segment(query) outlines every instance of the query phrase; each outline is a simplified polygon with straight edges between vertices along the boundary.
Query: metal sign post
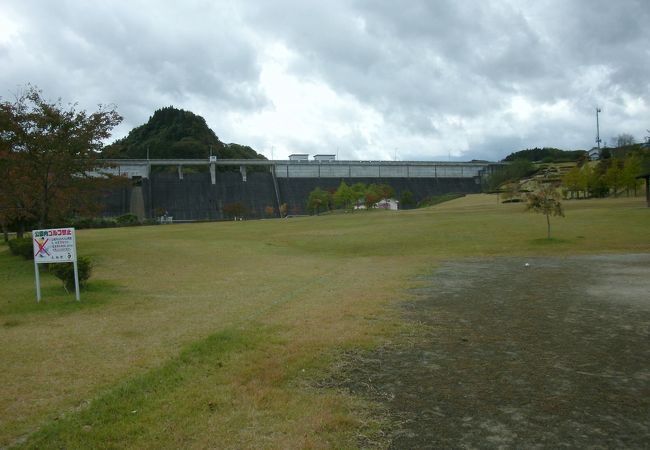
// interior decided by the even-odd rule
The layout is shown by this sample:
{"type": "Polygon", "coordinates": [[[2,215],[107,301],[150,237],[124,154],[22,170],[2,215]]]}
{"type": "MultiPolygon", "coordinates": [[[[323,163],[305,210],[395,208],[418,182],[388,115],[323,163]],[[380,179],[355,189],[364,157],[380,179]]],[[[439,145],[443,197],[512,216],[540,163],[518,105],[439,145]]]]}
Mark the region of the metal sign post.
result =
{"type": "Polygon", "coordinates": [[[36,283],[36,298],[39,303],[41,299],[40,280],[40,276],[38,264],[43,263],[73,263],[75,282],[75,288],[76,300],[80,301],[79,283],[77,262],[75,228],[58,228],[56,229],[33,230],[32,235],[34,254],[34,259],[36,283]]]}

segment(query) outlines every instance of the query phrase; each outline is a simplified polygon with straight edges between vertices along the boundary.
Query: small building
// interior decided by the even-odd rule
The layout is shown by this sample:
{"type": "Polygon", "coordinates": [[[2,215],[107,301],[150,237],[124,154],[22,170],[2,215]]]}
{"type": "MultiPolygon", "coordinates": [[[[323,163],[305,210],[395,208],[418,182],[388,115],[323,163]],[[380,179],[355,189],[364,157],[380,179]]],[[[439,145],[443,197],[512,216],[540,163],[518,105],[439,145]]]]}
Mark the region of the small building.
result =
{"type": "Polygon", "coordinates": [[[309,159],[309,155],[307,154],[293,154],[289,155],[289,160],[294,161],[306,161],[309,159]]]}
{"type": "Polygon", "coordinates": [[[332,161],[336,160],[336,155],[332,154],[316,154],[318,155],[314,155],[314,160],[317,161],[332,161]]]}
{"type": "MultiPolygon", "coordinates": [[[[373,205],[373,208],[383,209],[390,210],[399,210],[399,201],[391,198],[392,199],[382,199],[377,203],[373,205]]],[[[366,205],[360,200],[357,205],[353,206],[355,210],[363,210],[367,209],[366,205]]]]}
{"type": "Polygon", "coordinates": [[[591,148],[588,153],[589,160],[593,161],[601,159],[600,158],[600,149],[596,147],[591,148]]]}
{"type": "Polygon", "coordinates": [[[392,210],[398,210],[399,208],[399,201],[395,199],[391,198],[389,199],[383,199],[376,204],[376,207],[381,209],[392,210]]]}

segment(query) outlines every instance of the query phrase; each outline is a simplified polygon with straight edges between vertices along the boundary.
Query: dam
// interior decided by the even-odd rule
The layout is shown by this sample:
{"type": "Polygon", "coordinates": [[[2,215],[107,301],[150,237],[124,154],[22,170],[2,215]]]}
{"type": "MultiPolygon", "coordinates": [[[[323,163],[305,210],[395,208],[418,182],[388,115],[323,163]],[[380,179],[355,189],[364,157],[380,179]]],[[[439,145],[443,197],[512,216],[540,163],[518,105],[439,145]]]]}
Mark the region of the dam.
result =
{"type": "Polygon", "coordinates": [[[350,185],[358,182],[387,184],[394,188],[397,199],[405,191],[411,192],[416,202],[433,195],[449,193],[478,193],[486,177],[504,163],[482,161],[456,162],[424,161],[336,161],[332,155],[316,155],[314,160],[305,159],[306,155],[291,155],[290,160],[231,160],[212,157],[208,159],[104,159],[96,172],[125,176],[133,180],[133,186],[109,194],[105,200],[105,215],[119,215],[131,212],[143,218],[154,218],[164,211],[176,220],[225,220],[224,207],[238,203],[244,206],[250,218],[268,217],[271,209],[277,217],[280,206],[285,203],[289,214],[307,214],[306,206],[309,193],[317,187],[326,190],[335,190],[343,180],[350,185]]]}

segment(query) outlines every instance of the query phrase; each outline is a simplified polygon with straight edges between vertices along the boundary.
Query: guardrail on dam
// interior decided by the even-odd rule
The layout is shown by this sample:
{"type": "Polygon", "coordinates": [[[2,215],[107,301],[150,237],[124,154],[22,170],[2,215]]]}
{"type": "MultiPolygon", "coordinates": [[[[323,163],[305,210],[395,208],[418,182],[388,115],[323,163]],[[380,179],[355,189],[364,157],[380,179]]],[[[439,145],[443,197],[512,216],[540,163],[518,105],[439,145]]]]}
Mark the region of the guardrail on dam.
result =
{"type": "Polygon", "coordinates": [[[496,166],[501,164],[484,161],[456,162],[422,161],[315,161],[267,160],[169,159],[106,159],[101,161],[112,166],[103,171],[115,174],[126,174],[131,177],[137,176],[148,179],[152,166],[177,166],[179,178],[183,179],[183,167],[196,166],[210,166],[212,184],[216,184],[215,175],[215,166],[239,166],[244,182],[246,178],[246,167],[268,166],[277,178],[421,178],[471,178],[484,176],[496,166]]]}
{"type": "Polygon", "coordinates": [[[269,206],[278,211],[281,204],[286,203],[291,213],[304,214],[309,193],[316,187],[328,190],[336,189],[342,180],[351,185],[357,182],[370,183],[385,183],[392,186],[398,198],[403,191],[411,191],[416,202],[428,196],[453,192],[468,193],[481,192],[481,180],[502,164],[482,161],[458,162],[415,161],[367,161],[221,160],[193,159],[113,159],[103,160],[108,166],[97,171],[101,172],[124,175],[141,181],[140,185],[108,197],[106,214],[115,215],[132,212],[144,217],[155,217],[160,210],[166,211],[176,219],[185,220],[216,220],[224,218],[223,207],[233,203],[243,203],[253,217],[264,217],[269,206]],[[176,171],[159,173],[151,170],[152,166],[176,166],[176,171]],[[183,170],[193,166],[209,166],[209,171],[183,170]],[[238,167],[240,172],[218,171],[217,167],[238,167]],[[250,171],[252,167],[268,167],[268,171],[250,171]],[[142,209],[134,210],[134,205],[143,205],[142,209]]]}

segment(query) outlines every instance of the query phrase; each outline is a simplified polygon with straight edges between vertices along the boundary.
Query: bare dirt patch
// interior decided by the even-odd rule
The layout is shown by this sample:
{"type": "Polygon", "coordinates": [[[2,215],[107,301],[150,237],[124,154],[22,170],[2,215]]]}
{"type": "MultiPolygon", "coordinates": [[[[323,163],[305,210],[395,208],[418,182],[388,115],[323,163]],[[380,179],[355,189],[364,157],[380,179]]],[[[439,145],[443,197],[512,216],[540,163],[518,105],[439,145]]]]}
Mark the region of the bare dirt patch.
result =
{"type": "Polygon", "coordinates": [[[392,448],[646,448],[650,442],[650,254],[554,258],[501,258],[446,263],[425,280],[431,285],[416,292],[416,300],[403,304],[405,319],[414,326],[412,332],[371,353],[348,355],[333,384],[380,403],[385,409],[389,426],[384,430],[392,448]]]}

